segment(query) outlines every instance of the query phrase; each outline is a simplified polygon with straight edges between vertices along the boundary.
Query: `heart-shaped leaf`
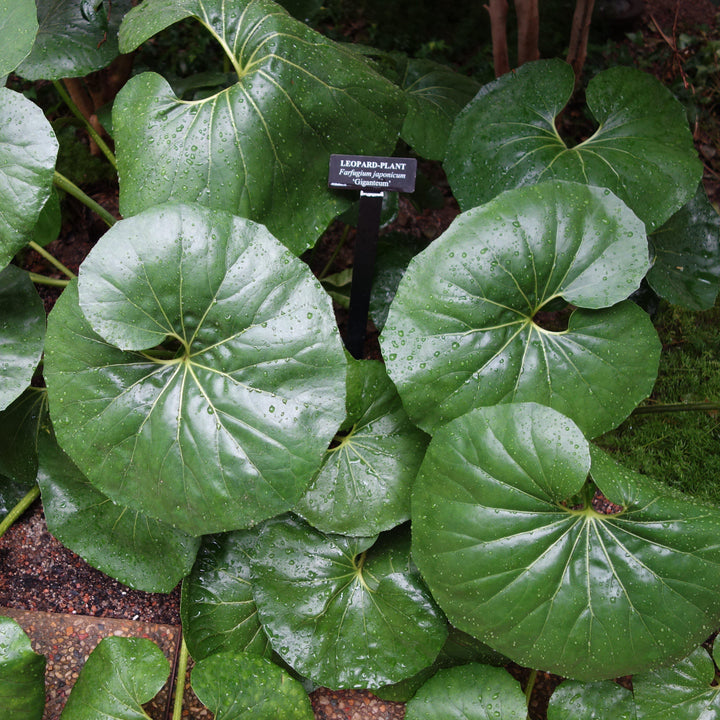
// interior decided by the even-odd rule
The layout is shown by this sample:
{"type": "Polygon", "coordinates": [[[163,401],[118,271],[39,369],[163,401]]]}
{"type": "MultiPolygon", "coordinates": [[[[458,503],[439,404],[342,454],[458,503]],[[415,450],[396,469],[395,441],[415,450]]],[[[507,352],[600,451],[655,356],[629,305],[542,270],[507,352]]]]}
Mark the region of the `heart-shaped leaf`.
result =
{"type": "Polygon", "coordinates": [[[127,53],[157,32],[183,18],[194,16],[220,43],[237,74],[237,83],[211,97],[191,103],[179,101],[164,78],[148,72],[131,80],[115,100],[113,120],[121,185],[121,212],[126,216],[168,199],[197,201],[212,207],[226,209],[263,223],[297,255],[313,244],[332,219],[348,206],[348,200],[326,189],[327,171],[330,153],[387,155],[393,150],[406,110],[399,89],[371,70],[361,58],[297,22],[272,0],[258,0],[230,5],[224,0],[147,0],[129,13],[121,29],[121,48],[127,53]]]}
{"type": "Polygon", "coordinates": [[[505,190],[554,178],[609,188],[628,204],[650,229],[656,229],[691,199],[702,176],[702,166],[696,156],[684,109],[666,88],[654,77],[630,67],[615,67],[600,73],[589,83],[586,94],[588,106],[600,126],[591,137],[573,147],[568,147],[555,128],[555,120],[573,92],[574,74],[570,66],[559,60],[543,60],[529,63],[485,86],[457,118],[449,142],[445,166],[451,186],[462,208],[467,209],[485,202],[505,190]]]}
{"type": "Polygon", "coordinates": [[[109,717],[119,720],[145,720],[149,717],[141,706],[155,697],[167,680],[169,673],[169,663],[160,648],[150,640],[141,638],[109,637],[103,639],[91,653],[86,662],[61,714],[61,720],[105,720],[109,717]]]}
{"type": "Polygon", "coordinates": [[[122,18],[132,5],[132,0],[98,0],[92,3],[85,0],[36,0],[39,27],[33,48],[29,55],[17,69],[17,73],[28,80],[57,80],[67,77],[81,77],[105,67],[119,54],[117,34],[122,18]]]}
{"type": "MultiPolygon", "coordinates": [[[[555,690],[550,698],[547,715],[548,720],[577,720],[581,718],[585,720],[636,720],[635,705],[632,692],[617,683],[610,682],[582,683],[570,680],[564,682],[555,690]]],[[[683,716],[672,716],[680,720],[683,716]]]]}
{"type": "Polygon", "coordinates": [[[15,720],[42,720],[45,704],[45,687],[44,676],[46,662],[44,656],[35,653],[32,649],[30,639],[15,621],[7,617],[0,617],[0,704],[6,717],[15,720]]]}
{"type": "Polygon", "coordinates": [[[313,720],[314,715],[310,701],[301,683],[291,677],[282,669],[266,659],[249,654],[224,652],[199,661],[193,669],[191,680],[194,691],[203,704],[211,710],[215,720],[263,720],[280,717],[284,720],[313,720]]]}
{"type": "Polygon", "coordinates": [[[677,718],[677,720],[712,720],[720,716],[720,687],[716,683],[716,670],[712,659],[703,647],[698,647],[688,656],[675,665],[640,674],[633,678],[633,684],[638,720],[663,720],[667,718],[677,718]]]}
{"type": "Polygon", "coordinates": [[[189,652],[196,661],[218,653],[243,651],[251,654],[266,655],[270,653],[269,641],[259,622],[251,585],[250,556],[256,540],[256,531],[237,531],[221,535],[205,537],[192,572],[183,582],[181,604],[182,626],[189,652]]]}
{"type": "Polygon", "coordinates": [[[347,380],[347,416],[340,432],[327,452],[323,464],[294,511],[324,533],[339,533],[352,536],[371,536],[400,524],[410,518],[410,487],[422,460],[429,438],[409,420],[394,386],[388,377],[382,362],[349,360],[347,380]]]}
{"type": "Polygon", "coordinates": [[[261,620],[276,652],[298,672],[318,683],[332,688],[381,686],[412,676],[435,659],[447,635],[446,623],[417,572],[410,564],[408,542],[393,536],[373,545],[373,538],[349,538],[337,535],[325,535],[293,517],[280,517],[267,522],[260,535],[253,558],[254,593],[261,620]]]}
{"type": "Polygon", "coordinates": [[[701,184],[694,198],[648,238],[654,254],[654,262],[646,280],[659,295],[672,303],[693,310],[706,310],[713,307],[720,283],[720,217],[708,199],[701,184]]]}
{"type": "Polygon", "coordinates": [[[41,435],[38,446],[39,466],[37,481],[41,489],[44,511],[49,531],[68,548],[79,555],[89,564],[125,584],[144,592],[169,593],[190,572],[200,541],[172,527],[113,502],[92,486],[67,456],[48,435],[41,435]]]}
{"type": "Polygon", "coordinates": [[[526,720],[528,712],[525,697],[520,685],[504,669],[477,664],[469,664],[462,666],[441,670],[423,685],[408,703],[405,716],[406,720],[480,720],[526,720]]]}
{"type": "Polygon", "coordinates": [[[35,484],[38,469],[37,446],[39,432],[42,426],[47,421],[47,393],[43,390],[31,387],[6,409],[0,413],[0,519],[6,515],[35,484]]]}
{"type": "Polygon", "coordinates": [[[28,54],[33,46],[38,26],[36,6],[34,0],[0,0],[0,46],[2,50],[0,57],[0,77],[4,76],[13,71],[28,54]]]}
{"type": "Polygon", "coordinates": [[[441,237],[411,261],[392,304],[380,340],[388,371],[411,418],[427,432],[477,406],[516,401],[534,401],[552,406],[571,417],[588,435],[597,435],[619,424],[651,391],[656,377],[660,345],[650,319],[632,303],[618,303],[637,288],[648,267],[646,242],[641,222],[609,191],[571,183],[554,182],[506,192],[488,204],[461,214],[441,237]],[[559,298],[591,310],[577,310],[571,315],[567,328],[544,326],[539,314],[559,298]]]}
{"type": "Polygon", "coordinates": [[[167,206],[118,222],[94,247],[80,271],[81,311],[74,284],[64,292],[49,318],[46,371],[53,421],[61,445],[91,482],[112,499],[196,535],[245,527],[294,506],[319,464],[344,414],[346,361],[328,297],[308,269],[260,226],[232,215],[196,206],[167,206]]]}
{"type": "Polygon", "coordinates": [[[50,194],[58,148],[58,144],[53,131],[40,108],[20,94],[5,88],[0,88],[0,268],[5,267],[13,257],[30,239],[39,215],[50,194]]]}
{"type": "Polygon", "coordinates": [[[720,551],[717,540],[720,512],[677,495],[642,476],[620,467],[600,451],[592,451],[591,479],[618,512],[609,515],[599,512],[591,499],[593,486],[586,482],[589,465],[587,443],[574,423],[549,408],[532,404],[499,405],[474,411],[442,427],[432,439],[413,491],[413,555],[434,596],[453,624],[472,634],[519,663],[577,679],[603,679],[624,675],[681,658],[720,624],[720,551]]]}
{"type": "Polygon", "coordinates": [[[7,408],[28,386],[42,355],[45,335],[45,308],[27,273],[12,265],[0,271],[0,349],[2,376],[0,387],[0,410],[7,408]]]}

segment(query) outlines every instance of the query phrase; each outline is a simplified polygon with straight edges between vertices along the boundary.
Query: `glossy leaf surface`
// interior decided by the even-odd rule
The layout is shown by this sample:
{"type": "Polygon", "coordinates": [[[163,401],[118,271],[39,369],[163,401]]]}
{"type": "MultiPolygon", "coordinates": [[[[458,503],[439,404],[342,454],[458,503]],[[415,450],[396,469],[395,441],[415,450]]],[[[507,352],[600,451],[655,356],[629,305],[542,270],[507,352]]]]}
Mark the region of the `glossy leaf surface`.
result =
{"type": "Polygon", "coordinates": [[[132,4],[131,0],[105,0],[101,2],[85,2],[81,0],[36,0],[39,29],[31,53],[19,67],[16,73],[29,80],[57,80],[67,77],[81,77],[105,67],[119,54],[117,34],[121,20],[132,4]]]}
{"type": "Polygon", "coordinates": [[[370,360],[349,360],[347,381],[347,416],[340,432],[327,452],[322,466],[294,510],[322,532],[358,536],[371,536],[400,524],[409,519],[410,503],[410,488],[422,460],[429,438],[409,420],[394,386],[388,377],[381,362],[370,360]]]}
{"type": "Polygon", "coordinates": [[[660,345],[649,318],[633,304],[619,302],[637,288],[648,267],[647,250],[642,224],[610,191],[560,182],[508,191],[488,204],[461,214],[441,237],[411,261],[391,306],[380,340],[388,371],[411,418],[427,432],[477,406],[516,401],[533,401],[550,405],[572,418],[586,433],[593,436],[618,425],[651,390],[655,381],[660,345]],[[567,328],[545,329],[537,316],[559,298],[583,308],[572,313],[567,328]]]}
{"type": "Polygon", "coordinates": [[[632,692],[620,685],[609,681],[590,683],[583,683],[570,680],[564,682],[555,690],[550,698],[548,709],[548,720],[577,720],[581,718],[585,720],[636,720],[635,705],[632,692]]]}
{"type": "Polygon", "coordinates": [[[38,435],[43,424],[47,422],[47,393],[37,388],[28,388],[21,396],[6,409],[0,412],[0,520],[34,486],[38,469],[37,448],[38,435]]]}
{"type": "Polygon", "coordinates": [[[574,83],[573,68],[559,60],[542,60],[527,64],[486,86],[457,118],[450,138],[445,166],[450,183],[462,209],[467,209],[485,202],[505,190],[554,178],[609,188],[630,206],[650,230],[657,228],[692,198],[702,174],[702,167],[696,156],[684,109],[666,88],[654,77],[630,67],[615,67],[598,74],[588,85],[586,93],[588,106],[598,124],[598,129],[589,139],[569,148],[555,129],[555,119],[570,98],[574,83]]]}
{"type": "Polygon", "coordinates": [[[199,546],[199,540],[176,529],[112,501],[91,485],[67,456],[49,436],[43,435],[39,442],[39,468],[37,478],[42,494],[43,507],[49,531],[68,548],[79,555],[89,564],[125,584],[145,592],[170,593],[182,578],[189,573],[199,546]]]}
{"type": "Polygon", "coordinates": [[[637,710],[637,720],[660,720],[671,717],[680,720],[716,720],[720,715],[720,687],[715,683],[716,675],[712,659],[703,647],[699,647],[675,665],[640,674],[633,678],[633,685],[637,710]]]}
{"type": "Polygon", "coordinates": [[[286,516],[268,521],[260,534],[253,561],[254,592],[261,620],[276,652],[299,673],[331,688],[373,687],[395,682],[410,676],[432,662],[442,646],[447,633],[445,622],[416,570],[410,566],[408,544],[393,538],[373,545],[373,538],[349,538],[337,535],[324,535],[299,520],[286,516]]]}
{"type": "Polygon", "coordinates": [[[0,0],[0,46],[2,50],[0,57],[0,77],[6,75],[15,69],[28,54],[33,46],[38,26],[36,7],[34,0],[0,0]]]}
{"type": "Polygon", "coordinates": [[[480,720],[525,720],[527,716],[527,708],[524,694],[518,682],[505,669],[476,664],[470,664],[462,666],[441,670],[423,685],[408,703],[405,716],[406,720],[480,720]]]}
{"type": "Polygon", "coordinates": [[[248,654],[223,652],[199,661],[193,669],[191,680],[193,689],[203,704],[211,710],[216,720],[267,720],[278,718],[285,720],[313,720],[314,716],[310,701],[302,685],[278,666],[263,658],[248,654]]]}
{"type": "Polygon", "coordinates": [[[345,358],[328,298],[308,269],[260,226],[225,213],[194,206],[161,207],[116,224],[96,245],[80,269],[80,299],[94,329],[80,310],[73,284],[62,296],[50,315],[46,359],[46,374],[55,429],[62,447],[95,486],[114,500],[196,535],[245,527],[294,506],[317,468],[332,437],[344,416],[345,358]]]}
{"type": "Polygon", "coordinates": [[[0,385],[0,411],[6,408],[28,387],[42,355],[45,335],[45,312],[43,303],[27,273],[15,266],[11,265],[0,271],[0,356],[2,360],[0,366],[2,381],[0,385]]]}
{"type": "Polygon", "coordinates": [[[45,704],[45,658],[32,650],[30,639],[15,621],[7,617],[0,617],[0,704],[6,717],[15,720],[42,720],[45,704]]]}
{"type": "Polygon", "coordinates": [[[459,418],[438,431],[431,442],[413,492],[413,556],[436,599],[454,625],[484,641],[518,663],[580,680],[618,677],[682,657],[716,628],[720,619],[720,601],[715,590],[720,582],[719,511],[673,494],[661,485],[619,466],[599,451],[592,451],[591,478],[605,497],[621,509],[615,514],[602,514],[583,496],[590,463],[587,445],[576,425],[551,409],[530,403],[482,408],[459,418]]]}
{"type": "Polygon", "coordinates": [[[121,30],[121,48],[126,52],[183,17],[195,17],[221,44],[238,77],[234,85],[203,101],[180,102],[164,78],[148,72],[132,79],[117,97],[113,119],[121,183],[121,211],[126,216],[168,199],[195,201],[260,221],[296,254],[311,246],[333,218],[348,206],[348,200],[326,189],[330,153],[385,155],[392,153],[406,108],[400,90],[370,69],[362,59],[295,20],[271,0],[251,0],[239,3],[215,0],[206,4],[197,0],[151,0],[130,11],[121,30]]]}
{"type": "Polygon", "coordinates": [[[267,656],[270,652],[269,642],[259,622],[251,585],[250,554],[254,546],[257,532],[253,531],[237,531],[232,533],[204,537],[193,571],[183,582],[181,604],[182,626],[189,652],[196,661],[218,653],[239,652],[267,656]]]}
{"type": "Polygon", "coordinates": [[[672,303],[693,310],[707,310],[713,306],[720,286],[720,217],[709,201],[703,187],[699,186],[696,194],[692,200],[649,237],[651,248],[654,254],[654,262],[647,279],[652,288],[662,297],[672,303]]]}
{"type": "Polygon", "coordinates": [[[61,715],[61,720],[104,720],[109,717],[119,720],[145,720],[149,717],[144,711],[142,706],[156,696],[167,680],[169,673],[169,664],[160,648],[151,641],[143,638],[108,637],[102,640],[91,653],[81,671],[61,715]]]}
{"type": "Polygon", "coordinates": [[[53,130],[40,108],[22,95],[6,88],[0,88],[0,268],[5,267],[19,250],[29,241],[41,210],[50,195],[58,146],[53,130]]]}

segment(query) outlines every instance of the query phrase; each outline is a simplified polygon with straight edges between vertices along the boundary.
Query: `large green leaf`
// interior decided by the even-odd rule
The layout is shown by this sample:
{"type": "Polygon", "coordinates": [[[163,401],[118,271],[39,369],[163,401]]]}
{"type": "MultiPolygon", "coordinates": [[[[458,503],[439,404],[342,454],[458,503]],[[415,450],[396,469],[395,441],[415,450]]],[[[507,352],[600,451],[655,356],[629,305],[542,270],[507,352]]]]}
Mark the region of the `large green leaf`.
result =
{"type": "Polygon", "coordinates": [[[609,191],[571,183],[553,182],[507,192],[485,205],[462,214],[437,241],[411,261],[393,302],[380,341],[388,371],[411,418],[427,432],[477,406],[516,401],[535,401],[551,406],[573,418],[587,434],[596,435],[619,424],[652,389],[656,376],[660,345],[649,318],[632,303],[621,303],[639,284],[649,265],[642,223],[609,191]],[[589,310],[575,310],[566,329],[542,327],[537,316],[559,298],[589,310]]]}
{"type": "Polygon", "coordinates": [[[457,118],[449,142],[445,166],[453,190],[463,210],[483,203],[505,190],[553,178],[591,184],[609,188],[628,204],[650,229],[657,228],[692,198],[702,175],[702,166],[697,158],[683,107],[657,79],[634,68],[616,67],[600,73],[589,83],[586,94],[588,106],[600,126],[591,137],[573,147],[568,147],[555,128],[555,120],[573,92],[574,74],[570,66],[559,60],[542,60],[527,64],[486,86],[457,118]]]}
{"type": "Polygon", "coordinates": [[[115,101],[113,120],[120,172],[122,213],[128,216],[166,199],[189,200],[232,211],[263,223],[297,255],[312,244],[333,218],[349,205],[347,199],[326,189],[330,153],[384,155],[392,152],[405,114],[404,101],[398,89],[367,66],[361,58],[297,22],[272,0],[247,0],[233,4],[223,0],[147,0],[129,13],[121,29],[121,48],[127,52],[162,29],[183,18],[194,16],[221,44],[237,74],[236,84],[202,101],[180,102],[164,78],[148,72],[131,80],[115,101]]]}
{"type": "Polygon", "coordinates": [[[6,88],[0,88],[0,268],[5,267],[13,257],[30,239],[40,213],[50,194],[58,148],[58,142],[50,125],[40,108],[20,94],[6,88]]]}
{"type": "Polygon", "coordinates": [[[600,514],[589,499],[593,486],[586,483],[590,464],[586,442],[574,423],[549,408],[530,403],[481,408],[453,421],[437,432],[430,444],[413,493],[413,555],[434,596],[454,625],[476,636],[520,664],[577,679],[603,679],[629,674],[683,657],[720,624],[720,541],[720,512],[671,492],[643,476],[620,467],[600,451],[592,451],[591,478],[605,497],[620,509],[616,514],[600,514]]]}
{"type": "Polygon", "coordinates": [[[497,720],[525,720],[528,715],[525,697],[518,682],[511,677],[504,669],[477,664],[470,664],[453,668],[441,670],[422,687],[408,703],[405,716],[406,720],[497,720]]]}
{"type": "Polygon", "coordinates": [[[184,635],[190,654],[196,661],[221,652],[243,652],[267,656],[270,652],[269,642],[260,624],[252,592],[250,566],[250,556],[256,540],[256,531],[237,531],[221,535],[205,537],[192,572],[182,583],[181,614],[184,635]]]}
{"type": "Polygon", "coordinates": [[[33,48],[29,55],[17,70],[18,74],[30,80],[57,80],[67,77],[81,77],[105,67],[119,54],[117,34],[121,20],[132,5],[131,0],[36,0],[39,27],[33,48]]]}
{"type": "Polygon", "coordinates": [[[89,656],[61,714],[61,720],[104,720],[111,718],[118,720],[145,720],[149,717],[141,706],[155,697],[167,680],[169,673],[169,664],[160,648],[151,641],[143,638],[108,637],[102,640],[89,656]]]}
{"type": "Polygon", "coordinates": [[[31,387],[6,409],[0,412],[0,518],[4,517],[11,508],[34,486],[38,468],[37,447],[39,430],[47,420],[47,393],[43,390],[31,387]]]}
{"type": "Polygon", "coordinates": [[[96,245],[80,269],[80,298],[88,321],[79,306],[74,284],[65,291],[50,315],[46,348],[46,374],[53,420],[60,444],[91,482],[112,499],[196,535],[245,527],[294,506],[319,465],[331,438],[344,417],[345,359],[329,300],[305,264],[296,259],[261,226],[220,211],[176,205],[155,209],[117,223],[96,245]]]}
{"type": "Polygon", "coordinates": [[[394,386],[388,377],[382,362],[349,360],[347,381],[347,416],[333,446],[327,452],[323,465],[294,510],[322,532],[359,536],[371,536],[400,524],[409,519],[410,503],[410,488],[422,460],[429,438],[409,420],[394,386]]]}
{"type": "MultiPolygon", "coordinates": [[[[548,705],[547,720],[593,720],[636,720],[635,705],[632,693],[622,686],[612,682],[581,683],[576,681],[565,681],[553,692],[548,705]]],[[[673,717],[677,720],[686,720],[681,716],[664,716],[668,718],[673,717]]]]}
{"type": "Polygon", "coordinates": [[[129,586],[146,592],[169,593],[190,570],[199,546],[199,541],[172,527],[113,502],[92,486],[67,456],[48,435],[42,435],[38,443],[39,466],[37,480],[42,493],[43,507],[49,531],[61,542],[91,565],[129,586]]]}
{"type": "Polygon", "coordinates": [[[705,310],[713,307],[720,285],[720,217],[708,199],[701,184],[693,199],[648,238],[654,254],[653,265],[647,277],[649,284],[658,294],[673,303],[694,310],[705,310]]]}
{"type": "Polygon", "coordinates": [[[35,653],[32,649],[30,640],[19,625],[12,619],[0,616],[0,703],[5,717],[14,720],[42,720],[45,703],[45,686],[44,677],[46,660],[43,656],[35,653]]]}
{"type": "Polygon", "coordinates": [[[204,659],[197,663],[192,672],[191,680],[193,689],[202,703],[213,712],[215,720],[273,720],[277,718],[284,720],[313,720],[314,716],[310,701],[301,683],[291,677],[282,669],[266,659],[248,654],[224,652],[204,659]]]}
{"type": "Polygon", "coordinates": [[[324,535],[291,516],[269,520],[261,532],[253,558],[254,593],[261,620],[276,652],[298,672],[327,687],[377,687],[412,676],[435,659],[446,637],[446,624],[420,577],[409,561],[409,548],[405,542],[391,537],[373,545],[373,538],[349,538],[338,535],[324,535]]]}
{"type": "Polygon", "coordinates": [[[664,720],[669,717],[678,720],[715,720],[720,717],[720,687],[716,682],[716,671],[713,660],[703,647],[698,647],[688,656],[672,667],[662,668],[635,676],[633,683],[638,720],[664,720]]]}
{"type": "Polygon", "coordinates": [[[35,0],[0,0],[0,47],[2,51],[0,55],[0,77],[6,75],[15,69],[20,62],[28,55],[34,43],[38,26],[35,0]]]}
{"type": "Polygon", "coordinates": [[[45,308],[27,273],[12,265],[0,271],[0,351],[2,378],[0,385],[0,410],[7,408],[28,386],[42,355],[45,335],[45,308]]]}

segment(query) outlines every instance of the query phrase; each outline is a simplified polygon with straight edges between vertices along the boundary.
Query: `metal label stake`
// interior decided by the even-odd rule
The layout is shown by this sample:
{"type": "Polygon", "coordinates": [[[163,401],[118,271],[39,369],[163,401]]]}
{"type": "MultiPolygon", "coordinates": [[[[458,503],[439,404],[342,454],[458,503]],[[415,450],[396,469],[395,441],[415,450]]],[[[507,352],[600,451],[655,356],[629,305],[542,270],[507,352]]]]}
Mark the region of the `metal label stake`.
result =
{"type": "Polygon", "coordinates": [[[348,350],[357,360],[363,358],[371,292],[374,273],[383,199],[386,191],[414,192],[417,162],[415,158],[403,158],[367,156],[331,155],[328,184],[330,188],[360,189],[359,211],[352,279],[347,335],[345,343],[348,350]]]}

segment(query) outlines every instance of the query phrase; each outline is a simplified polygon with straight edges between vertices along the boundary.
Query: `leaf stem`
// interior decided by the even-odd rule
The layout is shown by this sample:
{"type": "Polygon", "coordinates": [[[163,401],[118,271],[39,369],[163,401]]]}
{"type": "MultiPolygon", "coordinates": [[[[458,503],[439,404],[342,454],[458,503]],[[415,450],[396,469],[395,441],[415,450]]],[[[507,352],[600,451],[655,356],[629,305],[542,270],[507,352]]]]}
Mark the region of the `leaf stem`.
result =
{"type": "Polygon", "coordinates": [[[61,287],[65,287],[69,284],[69,280],[60,279],[47,277],[36,273],[30,272],[29,275],[31,281],[38,284],[42,284],[52,286],[61,287]]]}
{"type": "Polygon", "coordinates": [[[537,677],[537,669],[532,669],[528,678],[525,690],[526,704],[528,708],[528,712],[527,716],[528,720],[530,720],[530,713],[529,711],[530,701],[537,677]]]}
{"type": "Polygon", "coordinates": [[[30,241],[28,245],[45,259],[52,265],[72,280],[77,276],[63,264],[42,247],[33,241],[30,241]]]}
{"type": "Polygon", "coordinates": [[[632,415],[656,413],[688,412],[709,411],[716,411],[720,410],[720,403],[708,402],[700,402],[696,403],[688,403],[666,404],[651,405],[639,407],[634,410],[632,415]]]}
{"type": "Polygon", "coordinates": [[[40,490],[38,484],[34,486],[8,513],[4,519],[0,523],[0,539],[4,534],[10,528],[40,495],[40,490]]]}
{"type": "Polygon", "coordinates": [[[174,699],[172,720],[181,720],[185,687],[185,683],[188,661],[188,651],[185,639],[184,634],[181,634],[181,647],[175,677],[175,692],[174,699]]]}
{"type": "Polygon", "coordinates": [[[325,278],[329,270],[346,241],[349,233],[350,225],[345,225],[344,230],[339,242],[327,263],[320,274],[318,279],[321,280],[325,278]]]}
{"type": "Polygon", "coordinates": [[[59,81],[55,80],[53,84],[57,92],[76,118],[83,122],[89,134],[114,168],[117,170],[117,161],[112,151],[89,121],[82,113],[69,94],[59,81]]]}
{"type": "Polygon", "coordinates": [[[117,222],[112,215],[67,178],[55,170],[53,182],[59,188],[74,197],[101,217],[110,228],[117,222]]]}

